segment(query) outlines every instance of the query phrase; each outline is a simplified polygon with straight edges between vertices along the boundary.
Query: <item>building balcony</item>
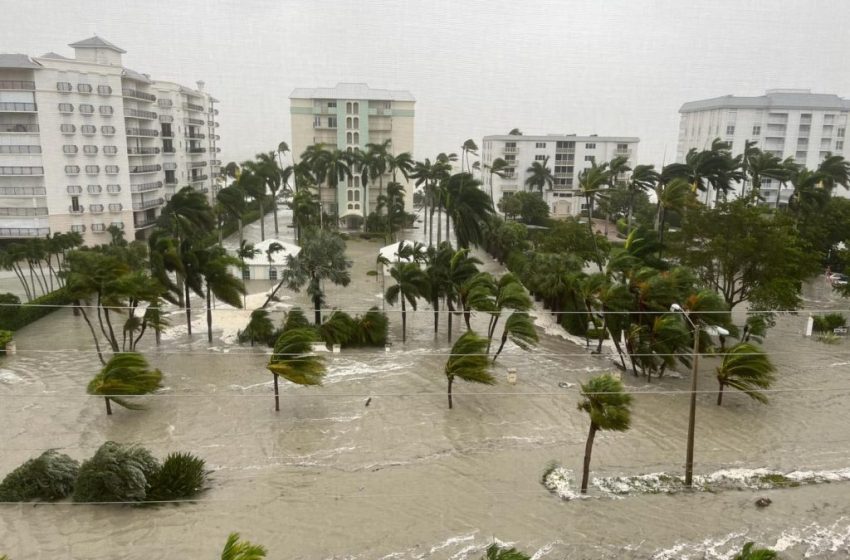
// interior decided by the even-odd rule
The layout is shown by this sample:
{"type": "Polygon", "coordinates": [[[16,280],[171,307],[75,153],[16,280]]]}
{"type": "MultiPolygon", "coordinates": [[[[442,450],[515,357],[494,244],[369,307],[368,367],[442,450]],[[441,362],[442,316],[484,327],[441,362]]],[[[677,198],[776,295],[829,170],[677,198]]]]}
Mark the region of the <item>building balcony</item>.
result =
{"type": "Polygon", "coordinates": [[[392,116],[392,108],[380,108],[370,107],[368,110],[368,114],[371,116],[392,116]]]}
{"type": "Polygon", "coordinates": [[[205,139],[206,135],[205,134],[197,133],[188,133],[184,136],[189,139],[205,139]]]}
{"type": "Polygon", "coordinates": [[[210,127],[218,127],[221,125],[217,122],[213,121],[208,121],[207,124],[210,127]]]}
{"type": "Polygon", "coordinates": [[[176,178],[166,178],[165,180],[165,184],[168,185],[177,185],[178,183],[178,179],[176,178]]]}
{"type": "Polygon", "coordinates": [[[0,80],[0,90],[20,90],[35,91],[35,81],[7,80],[0,80]]]}
{"type": "Polygon", "coordinates": [[[319,107],[313,106],[313,115],[337,115],[337,108],[319,107]]]}
{"type": "Polygon", "coordinates": [[[134,211],[142,211],[161,206],[165,204],[165,200],[162,198],[159,198],[141,202],[133,202],[132,207],[134,211]]]}
{"type": "Polygon", "coordinates": [[[69,213],[72,214],[78,215],[79,214],[83,214],[84,212],[84,207],[82,206],[77,206],[76,208],[72,205],[70,206],[69,207],[69,213]]]}
{"type": "Polygon", "coordinates": [[[128,128],[126,130],[126,136],[131,137],[159,137],[159,131],[154,129],[128,128]]]}
{"type": "Polygon", "coordinates": [[[203,126],[205,123],[205,121],[201,119],[185,118],[184,119],[184,124],[198,126],[203,126]]]}
{"type": "Polygon", "coordinates": [[[166,147],[162,149],[162,153],[165,154],[171,155],[176,153],[176,149],[173,147],[166,147]]]}
{"type": "Polygon", "coordinates": [[[203,106],[195,104],[189,103],[183,103],[183,108],[189,111],[200,112],[205,112],[203,106]]]}
{"type": "Polygon", "coordinates": [[[206,161],[195,161],[189,163],[189,168],[191,169],[204,167],[208,166],[206,161]]]}
{"type": "Polygon", "coordinates": [[[33,113],[37,112],[37,104],[33,103],[5,102],[0,102],[0,113],[5,112],[28,113],[33,113]]]}
{"type": "Polygon", "coordinates": [[[48,210],[46,206],[44,207],[0,207],[0,218],[9,217],[31,217],[48,216],[48,210]]]}
{"type": "Polygon", "coordinates": [[[39,133],[40,129],[38,124],[10,123],[0,123],[0,134],[26,134],[39,133]]]}
{"type": "Polygon", "coordinates": [[[632,150],[616,150],[614,154],[615,157],[623,157],[630,158],[632,154],[632,150]]]}
{"type": "Polygon", "coordinates": [[[187,149],[186,147],[186,152],[190,154],[199,154],[206,153],[207,149],[202,147],[188,147],[187,149]]]}
{"type": "Polygon", "coordinates": [[[145,165],[131,166],[129,170],[129,174],[142,174],[149,173],[158,172],[162,170],[162,166],[158,164],[151,164],[149,165],[145,165]]]}
{"type": "Polygon", "coordinates": [[[519,151],[518,147],[510,147],[506,146],[503,150],[503,153],[508,154],[517,154],[520,152],[519,151]]]}
{"type": "Polygon", "coordinates": [[[123,88],[122,93],[123,97],[131,98],[148,102],[152,102],[156,101],[156,96],[148,93],[139,91],[131,88],[123,88]]]}
{"type": "Polygon", "coordinates": [[[0,228],[0,238],[24,238],[45,237],[50,234],[50,228],[42,228],[37,227],[33,228],[0,228]]]}
{"type": "Polygon", "coordinates": [[[44,176],[44,168],[40,166],[0,166],[0,176],[44,176]]]}
{"type": "Polygon", "coordinates": [[[146,183],[141,184],[131,185],[131,193],[139,193],[146,192],[162,188],[163,184],[160,180],[159,181],[146,183]]]}
{"type": "Polygon", "coordinates": [[[124,108],[124,113],[125,117],[152,120],[156,120],[158,116],[155,112],[139,110],[130,108],[124,108]]]}
{"type": "Polygon", "coordinates": [[[128,155],[133,156],[146,156],[159,154],[161,150],[157,147],[128,147],[128,155]]]}
{"type": "Polygon", "coordinates": [[[100,204],[93,204],[89,205],[89,212],[92,214],[102,214],[104,211],[104,205],[100,204]]]}
{"type": "Polygon", "coordinates": [[[0,186],[0,197],[22,197],[26,198],[39,197],[46,197],[46,188],[42,186],[28,186],[24,187],[18,186],[0,186]]]}
{"type": "Polygon", "coordinates": [[[145,229],[155,226],[159,218],[153,217],[155,218],[146,218],[134,220],[134,228],[138,230],[145,229]]]}
{"type": "Polygon", "coordinates": [[[210,177],[207,175],[197,175],[195,176],[190,178],[189,181],[193,183],[196,182],[201,182],[206,180],[210,177]]]}

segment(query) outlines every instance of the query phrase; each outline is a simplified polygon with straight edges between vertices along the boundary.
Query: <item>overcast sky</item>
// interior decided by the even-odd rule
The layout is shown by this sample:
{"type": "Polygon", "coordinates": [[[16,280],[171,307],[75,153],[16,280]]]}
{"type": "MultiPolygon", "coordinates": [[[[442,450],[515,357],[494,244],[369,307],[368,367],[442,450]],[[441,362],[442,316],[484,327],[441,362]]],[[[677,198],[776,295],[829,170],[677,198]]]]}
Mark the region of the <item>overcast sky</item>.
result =
{"type": "Polygon", "coordinates": [[[444,151],[458,151],[462,141],[519,128],[527,134],[566,133],[639,136],[639,162],[660,164],[675,158],[679,108],[684,101],[727,94],[758,95],[768,88],[803,88],[850,97],[850,36],[844,29],[850,15],[850,3],[845,0],[686,1],[676,0],[501,1],[277,0],[87,0],[0,0],[4,23],[0,51],[41,55],[51,50],[71,57],[69,43],[97,34],[126,50],[124,65],[157,78],[192,85],[201,78],[221,104],[222,160],[241,160],[290,140],[289,95],[295,87],[332,86],[341,81],[367,82],[371,87],[410,90],[417,99],[415,157],[419,159],[444,151]]]}

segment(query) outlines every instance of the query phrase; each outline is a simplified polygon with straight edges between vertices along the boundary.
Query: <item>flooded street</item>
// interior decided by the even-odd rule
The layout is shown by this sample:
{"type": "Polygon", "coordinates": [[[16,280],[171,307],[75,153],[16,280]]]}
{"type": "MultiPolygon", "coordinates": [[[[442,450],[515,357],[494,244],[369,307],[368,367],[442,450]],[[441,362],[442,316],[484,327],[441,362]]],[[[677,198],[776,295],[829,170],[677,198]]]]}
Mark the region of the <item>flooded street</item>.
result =
{"type": "MultiPolygon", "coordinates": [[[[408,341],[402,345],[399,314],[388,305],[393,343],[390,349],[354,349],[326,355],[328,371],[323,388],[282,385],[281,412],[274,412],[271,375],[265,369],[267,348],[234,345],[235,329],[244,327],[250,310],[216,310],[213,344],[207,344],[204,317],[197,311],[190,339],[180,312],[158,348],[149,335],[139,349],[164,373],[164,391],[143,399],[146,411],[120,409],[107,418],[102,399],[86,396],[85,386],[100,366],[83,319],[63,309],[17,333],[18,354],[0,360],[0,474],[51,447],[82,461],[106,440],[142,444],[159,457],[182,449],[204,457],[212,470],[210,487],[195,503],[143,508],[71,504],[0,505],[0,551],[12,559],[217,558],[229,531],[266,546],[272,559],[478,559],[494,538],[545,559],[579,558],[672,559],[728,558],[748,540],[780,550],[783,558],[846,558],[850,553],[850,482],[771,490],[613,497],[595,489],[586,500],[562,501],[539,483],[544,469],[553,461],[580,473],[588,422],[577,408],[579,384],[592,375],[612,370],[609,360],[565,339],[545,312],[537,311],[542,342],[530,353],[509,344],[495,366],[496,386],[455,385],[455,409],[447,410],[444,365],[451,347],[443,320],[435,337],[431,309],[424,304],[408,318],[408,341]],[[517,368],[518,384],[505,383],[507,368],[517,368]],[[774,502],[766,509],[755,508],[754,501],[764,495],[774,502]]],[[[802,337],[807,313],[780,317],[763,344],[779,370],[768,406],[730,390],[718,408],[714,392],[699,394],[694,470],[701,475],[729,468],[833,471],[850,468],[850,343],[827,344],[802,337]]],[[[631,431],[598,434],[591,464],[593,477],[683,472],[688,410],[688,376],[647,381],[626,374],[624,382],[635,395],[631,431]]],[[[327,304],[357,314],[381,303],[382,279],[371,276],[380,242],[348,241],[353,266],[350,287],[327,286],[327,304]]],[[[820,277],[805,288],[805,310],[847,308],[820,277]]],[[[714,391],[716,359],[703,360],[699,389],[714,391]]],[[[282,290],[278,309],[309,305],[305,295],[282,290]]],[[[253,280],[248,304],[259,305],[270,283],[253,280]]],[[[280,213],[281,239],[292,240],[288,211],[280,213]]],[[[487,271],[502,270],[492,259],[480,254],[487,271]]],[[[246,227],[246,239],[259,240],[259,226],[246,227]]],[[[472,327],[482,333],[488,318],[475,316],[472,327]]],[[[267,217],[266,235],[273,236],[272,216],[267,217]]],[[[463,330],[455,319],[455,337],[463,330]]]]}

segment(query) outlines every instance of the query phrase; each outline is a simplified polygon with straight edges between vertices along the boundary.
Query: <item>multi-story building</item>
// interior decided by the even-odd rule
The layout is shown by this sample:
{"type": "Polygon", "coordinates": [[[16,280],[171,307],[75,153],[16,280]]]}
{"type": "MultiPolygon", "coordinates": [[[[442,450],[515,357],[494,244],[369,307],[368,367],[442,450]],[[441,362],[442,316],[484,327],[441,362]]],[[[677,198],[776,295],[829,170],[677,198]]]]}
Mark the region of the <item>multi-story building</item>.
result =
{"type": "MultiPolygon", "coordinates": [[[[321,143],[329,147],[347,151],[364,150],[367,144],[381,144],[389,140],[389,152],[395,155],[406,152],[414,153],[414,98],[410,92],[378,89],[374,89],[363,83],[339,83],[335,88],[297,88],[290,95],[292,142],[291,147],[294,157],[298,158],[308,146],[321,143]]],[[[359,175],[340,182],[335,193],[328,188],[321,189],[321,201],[325,211],[335,213],[343,220],[351,216],[365,217],[376,208],[381,181],[385,187],[392,175],[388,174],[381,179],[370,179],[367,190],[362,188],[359,175]]],[[[413,203],[413,184],[397,174],[397,179],[405,188],[405,208],[411,212],[413,203]]]]}
{"type": "MultiPolygon", "coordinates": [[[[796,163],[815,169],[827,154],[850,156],[850,146],[844,147],[850,101],[833,94],[812,94],[810,90],[775,89],[766,91],[765,95],[753,97],[726,96],[685,103],[679,111],[681,115],[676,160],[682,163],[689,149],[705,150],[718,138],[731,144],[732,154],[743,153],[745,141],[755,141],[758,148],[784,159],[792,156],[796,163]]],[[[763,179],[761,189],[762,196],[769,204],[776,204],[778,194],[780,204],[786,204],[792,190],[768,179],[763,179]]]]}
{"type": "Polygon", "coordinates": [[[585,202],[578,188],[578,176],[581,171],[591,166],[594,160],[598,165],[619,156],[627,156],[630,168],[635,166],[639,139],[635,137],[617,137],[562,135],[528,136],[524,135],[493,135],[484,137],[482,146],[483,188],[490,194],[496,205],[505,194],[527,190],[526,181],[529,177],[528,168],[536,161],[544,163],[552,170],[554,181],[552,189],[544,191],[544,198],[550,206],[551,214],[556,217],[575,216],[585,209],[585,202]],[[503,177],[489,173],[488,169],[496,158],[503,158],[509,165],[503,177]]]}
{"type": "Polygon", "coordinates": [[[111,224],[126,230],[128,238],[144,238],[168,198],[186,184],[209,194],[218,166],[215,99],[203,91],[203,81],[194,89],[156,80],[122,66],[124,50],[96,36],[70,45],[74,50],[74,59],[50,52],[40,57],[0,54],[0,238],[40,237],[52,232],[76,231],[82,233],[87,244],[104,243],[103,234],[111,224]]]}

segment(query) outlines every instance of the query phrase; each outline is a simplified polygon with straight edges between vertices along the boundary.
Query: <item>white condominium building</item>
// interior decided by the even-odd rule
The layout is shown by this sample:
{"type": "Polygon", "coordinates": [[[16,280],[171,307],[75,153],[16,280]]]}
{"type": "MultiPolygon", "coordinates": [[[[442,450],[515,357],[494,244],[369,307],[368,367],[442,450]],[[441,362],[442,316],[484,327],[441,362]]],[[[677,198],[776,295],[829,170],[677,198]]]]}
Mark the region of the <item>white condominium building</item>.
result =
{"type": "Polygon", "coordinates": [[[187,185],[209,194],[219,167],[216,100],[203,90],[203,82],[197,82],[197,90],[169,82],[161,82],[122,66],[123,50],[97,36],[70,45],[74,50],[74,59],[50,52],[38,58],[22,54],[0,54],[0,238],[40,237],[52,232],[80,231],[88,245],[107,242],[104,233],[111,224],[124,229],[128,239],[142,239],[153,225],[163,206],[174,192],[187,185]]]}
{"type": "MultiPolygon", "coordinates": [[[[765,95],[753,97],[726,96],[685,103],[679,111],[681,115],[676,160],[681,163],[690,149],[704,150],[710,147],[715,138],[731,143],[732,154],[742,154],[745,141],[755,141],[761,150],[772,153],[783,159],[791,157],[798,163],[815,169],[827,154],[848,156],[845,138],[850,101],[833,94],[813,94],[810,90],[786,89],[766,90],[765,95]]],[[[781,204],[787,203],[792,188],[781,189],[779,182],[764,178],[761,189],[762,195],[769,204],[775,204],[779,194],[781,204]]],[[[841,194],[845,190],[839,189],[837,193],[841,194]]]]}
{"type": "Polygon", "coordinates": [[[530,174],[526,170],[536,161],[546,164],[552,172],[554,179],[553,188],[544,191],[544,198],[550,206],[551,215],[561,217],[578,215],[585,208],[584,199],[578,189],[578,176],[581,171],[591,166],[593,160],[600,164],[619,156],[627,156],[630,168],[636,164],[639,139],[635,137],[617,137],[562,135],[528,136],[523,135],[493,135],[483,137],[482,154],[482,169],[484,188],[491,195],[495,206],[505,194],[531,189],[525,185],[530,174]],[[503,159],[510,165],[504,177],[489,173],[489,167],[497,157],[503,159]]]}
{"type": "MultiPolygon", "coordinates": [[[[292,142],[291,146],[293,157],[298,160],[308,146],[319,143],[345,151],[364,150],[367,144],[381,144],[390,139],[389,152],[395,155],[406,152],[413,154],[414,142],[414,96],[408,91],[374,89],[363,83],[339,83],[335,88],[297,88],[290,95],[292,142]]],[[[342,221],[351,216],[366,217],[375,210],[381,181],[377,178],[370,178],[367,190],[362,188],[360,176],[355,176],[338,184],[336,192],[321,188],[321,200],[326,213],[335,211],[342,221]]],[[[397,179],[405,188],[405,209],[410,213],[413,209],[413,183],[397,173],[397,179]]],[[[384,189],[393,176],[388,173],[382,178],[384,189]]]]}

